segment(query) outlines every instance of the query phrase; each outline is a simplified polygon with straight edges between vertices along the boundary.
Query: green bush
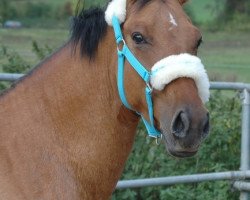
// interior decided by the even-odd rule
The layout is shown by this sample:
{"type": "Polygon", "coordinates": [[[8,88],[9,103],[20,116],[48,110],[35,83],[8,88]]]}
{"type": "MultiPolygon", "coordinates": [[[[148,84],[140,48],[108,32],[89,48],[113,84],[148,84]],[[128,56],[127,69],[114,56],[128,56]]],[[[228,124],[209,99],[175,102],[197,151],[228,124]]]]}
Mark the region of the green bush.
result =
{"type": "MultiPolygon", "coordinates": [[[[2,62],[2,71],[6,73],[26,73],[33,67],[23,59],[17,52],[8,50],[5,46],[1,46],[0,49],[0,59],[2,62]]],[[[41,60],[48,56],[52,51],[52,49],[47,45],[46,45],[43,47],[42,47],[35,41],[33,41],[32,44],[32,50],[35,54],[37,56],[38,60],[41,60]]],[[[0,92],[9,87],[9,83],[7,82],[0,82],[0,92]]]]}
{"type": "Polygon", "coordinates": [[[24,61],[18,53],[14,52],[11,52],[5,47],[3,45],[0,54],[0,58],[5,59],[3,58],[7,59],[7,63],[3,64],[2,69],[4,72],[9,73],[23,73],[30,69],[30,65],[25,61],[24,61]]]}
{"type": "Polygon", "coordinates": [[[211,22],[205,25],[208,30],[215,31],[219,30],[228,31],[236,31],[234,30],[241,31],[249,31],[250,29],[250,4],[249,0],[225,0],[221,1],[217,1],[217,6],[215,7],[219,7],[218,5],[222,3],[223,7],[217,10],[215,14],[217,16],[214,21],[211,22]]]}
{"type": "Polygon", "coordinates": [[[45,17],[49,17],[51,13],[51,6],[47,4],[40,2],[42,3],[34,3],[28,2],[26,6],[25,17],[38,18],[45,17]]]}
{"type": "MultiPolygon", "coordinates": [[[[165,151],[164,145],[156,146],[154,140],[147,137],[144,128],[140,124],[135,143],[131,154],[125,168],[122,179],[132,179],[167,176],[189,174],[226,171],[231,170],[238,170],[240,163],[240,121],[241,105],[239,99],[235,97],[222,96],[222,92],[214,92],[208,105],[211,117],[211,132],[209,137],[204,143],[196,156],[192,158],[178,159],[167,155],[165,151]]],[[[169,200],[202,200],[206,199],[227,200],[235,200],[239,198],[239,192],[232,190],[231,181],[218,181],[216,182],[208,182],[196,184],[186,184],[171,186],[152,187],[135,189],[116,190],[112,197],[113,200],[128,199],[143,199],[152,200],[156,199],[169,200]]]]}
{"type": "Polygon", "coordinates": [[[62,6],[58,9],[56,10],[54,15],[55,19],[61,20],[65,20],[65,19],[70,17],[73,16],[74,12],[73,11],[73,6],[71,2],[65,2],[63,6],[62,6]]]}
{"type": "MultiPolygon", "coordinates": [[[[4,60],[6,62],[3,62],[2,67],[2,71],[6,73],[24,73],[28,71],[31,67],[26,61],[22,59],[22,58],[17,52],[9,51],[5,46],[1,46],[0,49],[0,60],[4,60]]],[[[11,84],[8,82],[0,82],[0,92],[6,89],[11,84]]]]}
{"type": "Polygon", "coordinates": [[[36,55],[36,56],[39,60],[43,60],[45,58],[50,54],[52,53],[53,49],[51,48],[47,45],[46,45],[43,47],[39,46],[39,45],[36,41],[32,41],[32,50],[36,55]]]}
{"type": "MultiPolygon", "coordinates": [[[[32,66],[23,59],[17,52],[8,50],[7,47],[3,46],[0,49],[0,60],[6,60],[8,61],[3,63],[5,64],[2,64],[2,68],[3,72],[8,73],[25,73],[30,70],[32,66]]],[[[38,60],[42,60],[50,54],[53,50],[48,45],[42,46],[39,45],[36,41],[32,41],[32,50],[35,54],[38,59],[38,60]]]]}
{"type": "Polygon", "coordinates": [[[12,6],[11,6],[9,1],[7,0],[0,0],[0,23],[4,23],[6,20],[15,18],[16,16],[17,18],[17,13],[16,9],[12,6]]]}

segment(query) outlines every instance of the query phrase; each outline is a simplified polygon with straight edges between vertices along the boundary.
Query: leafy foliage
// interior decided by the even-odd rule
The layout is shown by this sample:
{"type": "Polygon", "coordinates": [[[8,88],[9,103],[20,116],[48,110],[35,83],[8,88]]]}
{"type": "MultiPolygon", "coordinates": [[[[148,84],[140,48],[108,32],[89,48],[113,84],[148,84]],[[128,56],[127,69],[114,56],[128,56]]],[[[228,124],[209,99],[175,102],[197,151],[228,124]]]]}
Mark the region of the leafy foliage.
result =
{"type": "Polygon", "coordinates": [[[223,0],[223,2],[219,1],[216,2],[221,3],[222,3],[223,7],[223,8],[218,10],[217,15],[213,23],[210,23],[209,26],[211,26],[210,30],[228,30],[233,31],[237,30],[242,31],[249,31],[250,29],[250,25],[249,21],[250,17],[250,4],[249,0],[223,0]]]}
{"type": "Polygon", "coordinates": [[[21,73],[25,72],[30,68],[29,64],[22,59],[20,55],[16,52],[12,52],[8,51],[8,49],[4,46],[2,46],[0,53],[0,59],[7,59],[7,63],[3,64],[3,71],[7,73],[21,73]]]}
{"type": "Polygon", "coordinates": [[[35,54],[36,54],[37,58],[41,60],[48,56],[48,55],[52,53],[53,49],[47,45],[46,45],[43,47],[39,46],[39,45],[36,41],[32,41],[32,49],[35,54]]]}
{"type": "Polygon", "coordinates": [[[44,2],[34,3],[29,2],[26,4],[25,15],[27,17],[32,17],[30,18],[34,17],[36,18],[43,17],[49,17],[51,12],[51,8],[50,5],[43,3],[44,2]]]}
{"type": "Polygon", "coordinates": [[[0,23],[2,23],[6,21],[7,19],[16,17],[17,14],[16,9],[15,9],[11,6],[9,1],[7,0],[0,0],[0,23]]]}
{"type": "MultiPolygon", "coordinates": [[[[145,131],[141,124],[139,127],[136,141],[131,155],[126,165],[122,179],[133,179],[155,177],[189,174],[226,171],[231,170],[238,170],[240,163],[240,121],[241,105],[237,96],[229,97],[220,92],[214,92],[208,106],[210,112],[212,129],[209,137],[205,142],[196,156],[192,158],[183,159],[179,159],[166,155],[163,145],[157,147],[154,143],[155,141],[146,137],[145,131]]],[[[135,189],[119,190],[115,191],[112,197],[113,200],[120,199],[145,199],[149,200],[153,199],[184,200],[202,200],[207,199],[226,200],[235,200],[239,198],[239,193],[231,188],[231,182],[223,181],[218,181],[216,182],[208,182],[196,184],[191,184],[160,187],[152,187],[135,189]]]]}
{"type": "MultiPolygon", "coordinates": [[[[30,69],[30,65],[22,59],[22,57],[16,52],[9,51],[6,46],[1,46],[0,51],[0,60],[5,60],[4,64],[2,64],[2,71],[6,73],[23,73],[30,69]]],[[[7,82],[0,82],[0,92],[7,88],[9,85],[9,83],[7,82]]]]}
{"type": "MultiPolygon", "coordinates": [[[[7,47],[3,46],[1,46],[0,51],[0,60],[4,60],[6,62],[3,62],[2,67],[2,71],[6,73],[25,73],[31,69],[32,67],[29,63],[24,60],[17,52],[8,50],[7,47]]],[[[52,52],[52,49],[47,45],[43,46],[39,46],[39,44],[35,41],[33,41],[32,44],[32,50],[35,54],[37,56],[38,60],[42,60],[52,52]]],[[[9,86],[9,83],[0,82],[0,91],[4,90],[5,89],[9,86]]]]}
{"type": "Polygon", "coordinates": [[[230,18],[236,13],[237,14],[241,13],[250,16],[250,4],[249,0],[226,0],[225,5],[224,12],[222,13],[224,16],[226,20],[230,20],[230,18]]]}

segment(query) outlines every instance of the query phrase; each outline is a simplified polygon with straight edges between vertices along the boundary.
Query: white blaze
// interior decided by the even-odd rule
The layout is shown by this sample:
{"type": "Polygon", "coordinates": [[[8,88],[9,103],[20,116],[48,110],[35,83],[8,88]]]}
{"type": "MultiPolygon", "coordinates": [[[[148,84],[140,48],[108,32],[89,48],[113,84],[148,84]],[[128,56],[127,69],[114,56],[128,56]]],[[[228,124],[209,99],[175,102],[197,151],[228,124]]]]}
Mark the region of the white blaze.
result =
{"type": "Polygon", "coordinates": [[[178,26],[178,25],[175,19],[171,13],[169,13],[170,21],[170,23],[174,26],[178,26]]]}

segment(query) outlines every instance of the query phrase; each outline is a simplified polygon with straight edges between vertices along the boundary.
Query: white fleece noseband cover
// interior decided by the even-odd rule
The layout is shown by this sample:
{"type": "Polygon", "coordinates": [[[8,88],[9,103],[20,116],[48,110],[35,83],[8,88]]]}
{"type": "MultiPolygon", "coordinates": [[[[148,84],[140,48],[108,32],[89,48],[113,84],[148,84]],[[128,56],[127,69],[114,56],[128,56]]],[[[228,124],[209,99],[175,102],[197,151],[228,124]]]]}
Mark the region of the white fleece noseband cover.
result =
{"type": "MultiPolygon", "coordinates": [[[[159,61],[155,64],[151,70],[152,74],[150,81],[151,86],[157,90],[163,90],[165,86],[175,79],[182,77],[192,78],[195,82],[198,90],[199,95],[203,103],[207,102],[209,99],[209,80],[205,69],[201,61],[198,57],[187,54],[182,54],[178,55],[173,55],[165,58],[159,61]]],[[[126,18],[126,0],[112,0],[109,4],[106,10],[105,15],[105,19],[108,25],[112,26],[112,21],[113,15],[117,17],[120,23],[124,22],[126,18]]]]}
{"type": "Polygon", "coordinates": [[[208,77],[203,65],[198,57],[190,55],[191,54],[182,54],[178,55],[173,55],[165,58],[159,61],[155,64],[151,70],[152,75],[150,80],[151,86],[157,90],[163,90],[165,86],[175,79],[182,77],[192,78],[195,82],[198,90],[199,95],[203,103],[207,102],[209,99],[209,86],[210,86],[208,77]]]}

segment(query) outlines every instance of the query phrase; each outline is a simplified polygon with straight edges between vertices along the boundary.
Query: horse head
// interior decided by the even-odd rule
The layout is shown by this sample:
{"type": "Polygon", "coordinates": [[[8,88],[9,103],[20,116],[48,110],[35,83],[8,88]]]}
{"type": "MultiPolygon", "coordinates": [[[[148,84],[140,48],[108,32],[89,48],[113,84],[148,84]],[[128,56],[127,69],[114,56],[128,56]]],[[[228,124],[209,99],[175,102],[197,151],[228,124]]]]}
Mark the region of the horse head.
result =
{"type": "Polygon", "coordinates": [[[189,18],[185,13],[183,9],[183,4],[187,1],[181,0],[114,0],[110,2],[106,12],[106,20],[109,25],[115,27],[112,17],[116,16],[121,26],[123,38],[118,41],[118,55],[120,50],[126,44],[134,56],[146,70],[150,72],[149,82],[142,81],[142,76],[138,76],[138,72],[131,67],[131,61],[125,58],[124,67],[124,88],[126,95],[126,101],[129,102],[131,108],[142,116],[146,122],[152,121],[153,125],[163,136],[167,150],[172,155],[180,157],[185,157],[194,155],[197,151],[202,141],[209,134],[209,116],[208,112],[204,106],[209,97],[209,83],[207,75],[201,62],[197,55],[198,48],[202,40],[201,32],[194,26],[189,18]],[[150,120],[149,104],[145,95],[145,85],[152,90],[153,117],[150,120]]]}

